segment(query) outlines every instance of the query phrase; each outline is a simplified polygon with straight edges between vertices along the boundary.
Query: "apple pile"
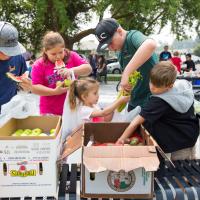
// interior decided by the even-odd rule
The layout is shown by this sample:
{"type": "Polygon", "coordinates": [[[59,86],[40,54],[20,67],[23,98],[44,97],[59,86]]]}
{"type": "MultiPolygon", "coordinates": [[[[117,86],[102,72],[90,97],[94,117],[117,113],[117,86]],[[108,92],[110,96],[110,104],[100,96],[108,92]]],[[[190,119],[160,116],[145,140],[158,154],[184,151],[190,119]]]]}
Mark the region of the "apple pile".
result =
{"type": "Polygon", "coordinates": [[[17,129],[12,135],[13,136],[54,136],[55,134],[55,129],[51,129],[49,133],[45,133],[41,130],[43,129],[37,128],[36,128],[32,130],[30,129],[23,129],[25,130],[21,129],[17,129]]]}

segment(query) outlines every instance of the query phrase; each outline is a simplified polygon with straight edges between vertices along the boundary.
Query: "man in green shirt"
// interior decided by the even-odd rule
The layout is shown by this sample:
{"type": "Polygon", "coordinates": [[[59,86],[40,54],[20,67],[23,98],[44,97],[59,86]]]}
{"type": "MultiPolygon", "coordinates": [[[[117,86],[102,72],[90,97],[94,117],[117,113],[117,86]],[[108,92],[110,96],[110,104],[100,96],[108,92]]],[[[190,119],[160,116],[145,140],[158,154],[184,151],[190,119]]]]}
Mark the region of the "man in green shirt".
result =
{"type": "Polygon", "coordinates": [[[152,39],[147,37],[140,32],[136,30],[127,31],[120,26],[115,19],[111,18],[107,18],[109,19],[104,19],[100,21],[97,25],[95,30],[95,34],[99,42],[99,47],[98,45],[97,52],[108,48],[113,51],[119,51],[118,58],[120,64],[124,71],[123,72],[121,80],[121,88],[127,91],[133,90],[131,92],[131,99],[129,103],[128,110],[129,111],[139,106],[143,107],[146,102],[151,94],[149,87],[149,77],[150,71],[153,67],[159,60],[154,52],[156,47],[156,42],[152,39]],[[128,82],[129,75],[137,70],[142,74],[142,79],[137,82],[136,86],[132,89],[131,85],[128,82]]]}

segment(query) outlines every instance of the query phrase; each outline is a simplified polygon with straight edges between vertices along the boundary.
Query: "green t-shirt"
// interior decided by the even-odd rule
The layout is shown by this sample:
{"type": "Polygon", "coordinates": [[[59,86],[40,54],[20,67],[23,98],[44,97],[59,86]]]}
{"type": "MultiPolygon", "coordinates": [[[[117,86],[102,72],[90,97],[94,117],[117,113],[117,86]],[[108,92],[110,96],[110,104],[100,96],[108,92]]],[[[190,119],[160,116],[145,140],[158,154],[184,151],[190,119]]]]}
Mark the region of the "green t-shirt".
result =
{"type": "MultiPolygon", "coordinates": [[[[131,92],[131,99],[129,103],[129,105],[133,108],[134,108],[139,105],[139,106],[143,107],[146,102],[151,94],[149,87],[149,79],[150,71],[154,65],[158,62],[158,58],[154,52],[153,54],[143,65],[139,67],[137,71],[141,72],[142,78],[142,79],[138,81],[138,82],[131,92]]],[[[125,39],[124,45],[122,49],[119,53],[118,55],[118,59],[122,68],[124,69],[143,42],[148,38],[140,32],[136,30],[132,30],[128,32],[127,31],[126,41],[125,39]]]]}

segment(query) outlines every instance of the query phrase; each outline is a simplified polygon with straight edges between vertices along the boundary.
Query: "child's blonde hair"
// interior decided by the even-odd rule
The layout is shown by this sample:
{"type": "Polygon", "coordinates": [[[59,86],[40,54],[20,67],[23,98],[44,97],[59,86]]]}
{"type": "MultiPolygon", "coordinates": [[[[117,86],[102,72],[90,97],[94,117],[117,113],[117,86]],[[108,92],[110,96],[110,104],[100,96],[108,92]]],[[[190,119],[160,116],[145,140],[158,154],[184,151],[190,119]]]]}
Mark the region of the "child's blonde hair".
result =
{"type": "Polygon", "coordinates": [[[177,51],[176,51],[172,54],[175,56],[179,56],[179,52],[177,51]]]}
{"type": "MultiPolygon", "coordinates": [[[[45,51],[49,50],[57,46],[57,45],[61,45],[64,49],[65,47],[65,42],[63,38],[60,33],[52,31],[50,31],[46,33],[43,38],[42,43],[42,55],[45,61],[49,58],[47,56],[45,52],[45,51]]],[[[68,58],[70,51],[67,49],[66,48],[66,54],[68,58]]],[[[65,60],[67,59],[66,57],[65,60]]]]}
{"type": "Polygon", "coordinates": [[[75,80],[71,83],[69,91],[69,101],[70,109],[73,110],[76,108],[76,98],[77,98],[81,101],[83,101],[82,96],[83,95],[88,95],[89,92],[94,89],[98,89],[99,87],[99,82],[91,78],[84,78],[86,79],[75,80]]]}

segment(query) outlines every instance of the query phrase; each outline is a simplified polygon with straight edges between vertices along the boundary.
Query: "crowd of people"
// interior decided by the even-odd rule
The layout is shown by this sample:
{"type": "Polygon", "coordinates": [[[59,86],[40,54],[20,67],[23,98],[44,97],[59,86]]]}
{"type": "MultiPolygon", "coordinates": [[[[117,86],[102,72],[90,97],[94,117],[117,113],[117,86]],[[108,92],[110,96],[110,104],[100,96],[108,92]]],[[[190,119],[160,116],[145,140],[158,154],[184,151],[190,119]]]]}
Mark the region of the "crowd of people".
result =
{"type": "Polygon", "coordinates": [[[180,56],[180,53],[178,51],[174,51],[172,56],[170,51],[169,50],[168,44],[164,46],[164,51],[161,52],[159,57],[160,59],[158,60],[162,61],[166,61],[168,60],[170,61],[176,66],[177,70],[179,73],[180,74],[186,72],[192,71],[196,71],[196,69],[194,61],[193,62],[191,53],[186,53],[185,56],[186,60],[183,62],[180,56]],[[186,66],[185,68],[181,68],[182,64],[185,64],[186,66]]]}
{"type": "MultiPolygon", "coordinates": [[[[130,97],[123,96],[104,109],[98,108],[98,103],[99,95],[98,91],[102,76],[104,76],[104,82],[107,83],[107,73],[105,57],[101,54],[96,55],[93,51],[89,56],[88,61],[75,52],[66,48],[63,37],[57,32],[51,31],[45,34],[41,42],[42,46],[42,55],[33,62],[35,63],[29,63],[31,67],[30,79],[25,77],[17,84],[6,76],[7,71],[17,76],[23,75],[27,70],[27,66],[25,60],[21,54],[25,53],[25,49],[18,41],[18,31],[13,25],[7,22],[0,22],[0,106],[10,101],[11,98],[17,94],[17,90],[21,88],[29,91],[40,96],[40,115],[58,115],[62,116],[63,127],[62,131],[63,141],[77,127],[87,121],[96,122],[111,121],[115,109],[122,103],[128,102],[127,111],[136,113],[134,118],[130,120],[130,124],[121,136],[115,143],[122,145],[125,141],[138,126],[143,124],[165,153],[171,153],[171,159],[189,159],[194,158],[193,149],[199,134],[199,124],[196,116],[194,113],[194,97],[190,83],[185,80],[176,80],[177,72],[181,73],[181,66],[182,62],[177,51],[172,54],[168,51],[168,46],[164,46],[164,50],[160,55],[160,61],[155,52],[156,46],[156,42],[151,38],[146,36],[138,30],[133,30],[127,31],[113,18],[100,20],[95,29],[95,35],[99,42],[97,52],[102,52],[107,48],[110,50],[118,52],[118,60],[123,70],[120,86],[122,90],[130,93],[130,97]],[[140,72],[142,78],[139,80],[134,88],[130,85],[129,76],[136,71],[140,72]],[[63,81],[71,76],[72,82],[69,88],[57,84],[58,81],[63,81]],[[64,66],[60,68],[55,68],[55,63],[59,60],[63,61],[64,66]],[[91,78],[79,79],[79,76],[91,76],[91,78]]],[[[186,54],[186,67],[185,71],[195,70],[195,65],[191,58],[191,54],[186,54]]]]}

